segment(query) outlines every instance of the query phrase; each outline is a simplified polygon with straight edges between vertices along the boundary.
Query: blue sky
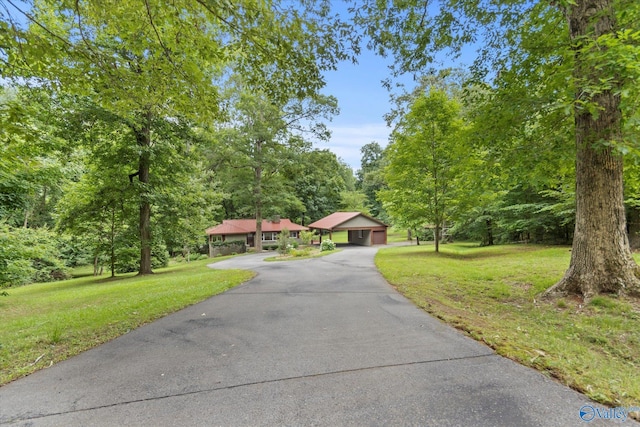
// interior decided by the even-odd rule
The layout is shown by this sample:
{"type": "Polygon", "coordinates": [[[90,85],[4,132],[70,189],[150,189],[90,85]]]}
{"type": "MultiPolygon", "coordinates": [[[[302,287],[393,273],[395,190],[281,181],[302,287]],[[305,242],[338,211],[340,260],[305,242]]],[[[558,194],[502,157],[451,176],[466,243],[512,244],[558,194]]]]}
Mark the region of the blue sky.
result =
{"type": "MultiPolygon", "coordinates": [[[[318,149],[329,149],[342,159],[355,170],[359,169],[361,156],[360,149],[363,145],[375,141],[386,147],[391,129],[387,127],[383,116],[391,110],[388,90],[380,83],[391,76],[387,65],[394,59],[381,57],[365,48],[366,38],[362,42],[362,49],[358,59],[358,65],[347,62],[340,63],[337,70],[325,73],[327,85],[322,92],[327,95],[333,95],[338,99],[340,114],[327,124],[332,133],[331,141],[316,143],[318,149]]],[[[474,45],[463,49],[460,59],[452,60],[445,54],[436,55],[445,67],[465,67],[475,55],[474,45]]],[[[347,3],[340,1],[334,1],[333,6],[336,12],[346,17],[347,13],[347,3]]],[[[401,79],[409,91],[413,88],[413,81],[410,75],[401,79]]]]}
{"type": "MultiPolygon", "coordinates": [[[[330,141],[317,143],[316,147],[320,149],[328,148],[348,164],[355,170],[359,169],[361,156],[360,149],[363,145],[375,141],[386,147],[390,130],[387,126],[383,116],[390,111],[389,93],[387,89],[382,86],[382,80],[388,78],[390,73],[387,65],[390,60],[381,57],[366,49],[366,39],[363,39],[361,53],[356,64],[347,61],[339,63],[337,71],[325,72],[327,85],[322,92],[327,95],[333,95],[338,99],[340,114],[327,124],[333,133],[330,141]]],[[[343,18],[347,18],[349,14],[347,10],[350,3],[338,0],[331,3],[335,12],[343,18]]]]}
{"type": "Polygon", "coordinates": [[[361,156],[360,149],[363,145],[375,141],[385,147],[390,131],[384,119],[384,114],[390,111],[389,93],[387,89],[383,87],[381,82],[389,76],[389,71],[387,67],[388,60],[377,56],[364,48],[356,64],[342,62],[336,71],[325,73],[327,84],[322,93],[335,96],[339,101],[340,114],[327,124],[333,133],[330,141],[316,144],[317,148],[328,148],[353,168],[359,169],[361,156]]]}
{"type": "MultiPolygon", "coordinates": [[[[382,81],[390,77],[388,65],[393,59],[381,57],[364,48],[356,65],[348,62],[339,63],[338,70],[325,73],[327,85],[322,92],[327,95],[333,95],[338,99],[340,114],[327,124],[332,133],[331,141],[316,143],[318,149],[329,149],[348,164],[355,170],[359,169],[361,157],[360,147],[375,140],[385,148],[391,129],[386,126],[384,115],[392,110],[389,98],[390,92],[382,86],[382,81]]],[[[440,55],[447,67],[465,67],[475,55],[474,46],[464,49],[460,58],[454,61],[447,59],[445,55],[440,55]]],[[[409,91],[413,88],[413,77],[404,75],[401,81],[409,91]]]]}

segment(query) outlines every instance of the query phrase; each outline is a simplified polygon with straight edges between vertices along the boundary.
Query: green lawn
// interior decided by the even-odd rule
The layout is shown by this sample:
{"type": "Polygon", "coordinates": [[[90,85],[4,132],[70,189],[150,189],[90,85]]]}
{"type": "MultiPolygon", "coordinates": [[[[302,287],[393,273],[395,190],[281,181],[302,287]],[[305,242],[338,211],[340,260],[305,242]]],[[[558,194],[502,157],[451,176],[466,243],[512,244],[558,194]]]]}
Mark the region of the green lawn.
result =
{"type": "MultiPolygon", "coordinates": [[[[340,243],[340,244],[344,243],[348,243],[348,233],[345,229],[344,231],[337,231],[332,233],[332,238],[331,240],[335,243],[340,243]]],[[[329,239],[329,234],[325,234],[327,235],[323,235],[323,240],[329,239]]]]}
{"type": "MultiPolygon", "coordinates": [[[[408,242],[407,237],[407,230],[398,229],[389,227],[387,233],[387,242],[389,243],[393,243],[408,242]]],[[[415,242],[415,238],[413,241],[415,242]]]]}
{"type": "Polygon", "coordinates": [[[154,275],[139,277],[132,274],[119,276],[115,278],[86,276],[60,282],[36,284],[5,290],[8,295],[0,296],[0,316],[2,323],[0,330],[0,385],[62,360],[121,335],[135,328],[224,291],[251,278],[254,273],[236,270],[216,271],[205,266],[214,260],[202,260],[189,263],[177,264],[168,268],[157,270],[154,275]]]}
{"type": "Polygon", "coordinates": [[[274,256],[265,258],[264,261],[270,262],[277,261],[293,261],[321,257],[333,254],[341,251],[341,249],[328,250],[324,251],[320,251],[319,247],[313,247],[309,246],[291,250],[289,254],[283,256],[279,254],[274,256]]]}
{"type": "MultiPolygon", "coordinates": [[[[441,247],[442,253],[435,254],[431,245],[382,248],[376,256],[376,264],[388,281],[419,306],[495,349],[498,353],[548,373],[599,402],[617,406],[639,406],[640,393],[640,300],[606,296],[596,297],[585,305],[578,297],[540,302],[538,295],[561,277],[569,262],[569,248],[520,245],[480,248],[471,244],[448,244],[441,247]]],[[[86,276],[61,282],[31,285],[7,290],[8,296],[0,296],[0,385],[107,341],[174,311],[205,299],[249,279],[253,273],[234,270],[217,271],[205,267],[211,259],[178,264],[148,276],[123,275],[115,278],[86,276]]]]}
{"type": "Polygon", "coordinates": [[[435,254],[432,245],[386,248],[378,252],[375,263],[388,281],[420,307],[492,347],[500,354],[547,373],[597,401],[615,406],[638,406],[640,398],[640,300],[599,295],[586,304],[577,297],[541,302],[539,294],[560,279],[569,263],[570,247],[548,247],[524,245],[500,246],[481,248],[471,244],[448,244],[441,246],[441,254],[435,254]]]}

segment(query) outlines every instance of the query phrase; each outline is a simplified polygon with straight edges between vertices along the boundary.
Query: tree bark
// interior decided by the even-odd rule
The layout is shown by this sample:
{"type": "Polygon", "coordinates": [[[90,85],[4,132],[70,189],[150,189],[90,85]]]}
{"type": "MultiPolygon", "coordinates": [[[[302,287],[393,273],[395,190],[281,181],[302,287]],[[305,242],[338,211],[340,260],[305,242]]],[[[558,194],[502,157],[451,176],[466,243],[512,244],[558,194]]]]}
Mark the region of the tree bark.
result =
{"type": "Polygon", "coordinates": [[[625,211],[623,195],[623,158],[610,147],[622,138],[620,98],[612,88],[588,93],[587,86],[590,82],[597,87],[602,74],[584,59],[584,43],[591,42],[600,35],[615,32],[615,14],[610,0],[579,0],[574,6],[568,6],[567,13],[571,38],[574,43],[576,65],[574,71],[575,80],[582,83],[576,89],[575,117],[576,143],[576,221],[570,265],[563,278],[544,294],[548,295],[573,293],[582,295],[586,299],[601,293],[618,293],[640,294],[639,269],[632,257],[627,236],[625,211]],[[585,103],[597,106],[598,110],[595,114],[585,107],[585,103]]]}
{"type": "Polygon", "coordinates": [[[254,245],[257,252],[262,251],[262,209],[263,205],[262,196],[262,166],[263,162],[262,155],[262,150],[263,140],[257,140],[255,147],[255,156],[254,179],[254,201],[256,221],[256,235],[254,241],[254,245]]]}
{"type": "Polygon", "coordinates": [[[152,115],[151,111],[147,111],[144,116],[142,127],[135,131],[137,142],[141,149],[139,160],[138,178],[141,186],[140,195],[140,205],[139,228],[141,251],[139,275],[153,274],[151,266],[151,244],[152,240],[150,219],[151,221],[151,206],[149,194],[150,162],[150,155],[149,151],[151,146],[151,123],[152,115]]]}
{"type": "Polygon", "coordinates": [[[493,226],[492,219],[488,219],[484,222],[486,223],[487,239],[487,245],[489,246],[493,246],[494,244],[493,230],[493,226]]]}
{"type": "Polygon", "coordinates": [[[111,216],[110,244],[110,261],[111,277],[115,277],[115,262],[116,258],[115,251],[115,207],[112,207],[111,216]]]}
{"type": "Polygon", "coordinates": [[[94,257],[93,270],[93,276],[98,276],[99,256],[97,253],[94,257]]]}

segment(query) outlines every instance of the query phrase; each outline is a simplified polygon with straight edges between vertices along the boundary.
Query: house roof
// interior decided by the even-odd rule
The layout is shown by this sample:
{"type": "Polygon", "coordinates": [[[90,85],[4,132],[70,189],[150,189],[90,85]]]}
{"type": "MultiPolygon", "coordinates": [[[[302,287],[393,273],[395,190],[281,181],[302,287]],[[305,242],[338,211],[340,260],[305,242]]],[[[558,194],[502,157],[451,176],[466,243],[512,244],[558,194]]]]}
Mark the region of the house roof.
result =
{"type": "MultiPolygon", "coordinates": [[[[256,219],[237,219],[235,220],[223,220],[223,223],[213,227],[208,228],[205,233],[208,235],[229,235],[255,233],[256,231],[256,219]]],[[[308,230],[308,228],[294,223],[287,219],[281,219],[277,222],[265,220],[262,221],[262,232],[279,232],[285,228],[291,231],[301,231],[308,230]]]]}
{"type": "Polygon", "coordinates": [[[361,216],[382,226],[388,226],[380,221],[376,219],[363,214],[360,212],[335,212],[309,225],[310,229],[311,228],[326,230],[333,230],[337,228],[351,220],[359,216],[361,216]]]}

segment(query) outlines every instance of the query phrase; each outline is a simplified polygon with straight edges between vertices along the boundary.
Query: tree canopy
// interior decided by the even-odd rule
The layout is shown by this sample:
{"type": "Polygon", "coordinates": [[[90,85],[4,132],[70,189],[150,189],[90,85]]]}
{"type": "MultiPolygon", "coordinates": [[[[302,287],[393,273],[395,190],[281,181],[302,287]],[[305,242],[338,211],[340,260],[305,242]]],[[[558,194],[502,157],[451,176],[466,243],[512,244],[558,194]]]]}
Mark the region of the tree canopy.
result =
{"type": "Polygon", "coordinates": [[[636,124],[640,66],[637,61],[640,37],[639,25],[640,5],[632,0],[562,1],[557,2],[501,1],[463,1],[432,3],[428,2],[368,1],[353,9],[357,22],[363,26],[377,51],[395,55],[395,73],[427,71],[447,54],[455,58],[469,45],[476,46],[476,55],[467,84],[484,89],[472,91],[473,101],[482,100],[493,107],[492,121],[485,128],[489,135],[505,134],[497,140],[521,140],[534,145],[541,152],[555,146],[572,151],[576,164],[576,217],[571,265],[565,276],[549,293],[575,292],[588,297],[600,292],[640,293],[640,273],[630,254],[624,209],[622,155],[633,150],[635,138],[626,132],[636,124]],[[569,135],[573,135],[573,149],[566,148],[569,135]]]}
{"type": "MultiPolygon", "coordinates": [[[[0,36],[0,56],[4,77],[13,79],[16,85],[29,84],[85,99],[104,112],[100,119],[107,118],[120,124],[119,135],[125,135],[108,155],[127,152],[135,155],[125,161],[130,167],[126,174],[138,192],[140,253],[139,274],[151,274],[152,218],[152,200],[160,182],[168,183],[154,168],[158,163],[169,163],[172,156],[181,156],[186,151],[168,149],[172,142],[163,136],[164,130],[178,126],[210,126],[225,119],[222,91],[223,82],[233,75],[241,75],[247,87],[262,93],[271,102],[283,104],[295,99],[313,98],[324,84],[323,70],[334,68],[337,62],[348,58],[356,40],[350,39],[344,25],[329,14],[326,2],[305,2],[295,5],[284,2],[258,2],[251,0],[215,5],[197,0],[183,0],[170,3],[152,0],[142,3],[116,2],[37,0],[24,5],[5,0],[3,6],[0,36]]],[[[89,151],[97,148],[87,144],[89,151]]]]}
{"type": "Polygon", "coordinates": [[[434,88],[427,88],[425,92],[418,90],[407,114],[401,117],[391,137],[391,143],[387,150],[388,165],[383,172],[388,188],[379,193],[387,211],[402,224],[412,229],[420,229],[428,226],[433,227],[436,252],[438,252],[442,229],[446,221],[451,219],[456,189],[455,181],[464,157],[461,138],[463,126],[460,116],[460,106],[444,92],[434,88]]]}
{"type": "Polygon", "coordinates": [[[17,228],[40,229],[44,240],[58,239],[48,230],[76,235],[55,242],[94,261],[94,265],[109,262],[112,272],[136,269],[143,275],[165,262],[167,251],[189,253],[202,245],[202,229],[226,218],[287,216],[306,224],[338,209],[360,210],[410,228],[434,227],[436,244],[445,224],[457,235],[492,244],[496,241],[573,241],[572,260],[566,275],[548,294],[573,292],[588,297],[600,292],[640,294],[640,273],[630,254],[628,233],[640,231],[637,172],[640,93],[640,4],[632,0],[587,0],[550,2],[467,0],[448,2],[370,0],[354,3],[351,13],[358,28],[333,13],[330,0],[297,2],[244,0],[216,5],[200,0],[125,2],[38,0],[23,2],[0,0],[0,212],[5,237],[19,234],[17,228]],[[312,148],[309,135],[324,141],[330,136],[325,122],[338,112],[335,98],[320,95],[326,70],[335,69],[340,60],[353,59],[363,34],[377,53],[395,57],[392,74],[413,73],[417,82],[415,90],[391,98],[396,104],[385,118],[395,127],[388,148],[373,142],[362,147],[362,164],[355,180],[351,168],[331,152],[312,148]],[[466,55],[474,49],[473,63],[463,72],[442,69],[443,62],[466,55]]]}

